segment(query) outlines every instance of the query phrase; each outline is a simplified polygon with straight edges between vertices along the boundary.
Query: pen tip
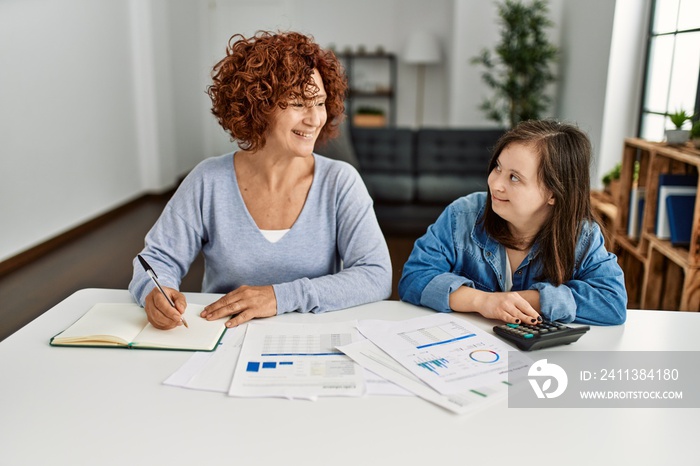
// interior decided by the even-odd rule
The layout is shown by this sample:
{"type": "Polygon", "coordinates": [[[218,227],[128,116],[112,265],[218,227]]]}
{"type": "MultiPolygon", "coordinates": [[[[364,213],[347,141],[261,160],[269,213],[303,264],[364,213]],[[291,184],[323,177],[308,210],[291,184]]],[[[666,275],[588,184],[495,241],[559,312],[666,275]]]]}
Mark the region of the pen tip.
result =
{"type": "Polygon", "coordinates": [[[148,265],[141,255],[139,255],[141,254],[137,255],[138,259],[142,266],[147,272],[149,268],[148,265]]]}

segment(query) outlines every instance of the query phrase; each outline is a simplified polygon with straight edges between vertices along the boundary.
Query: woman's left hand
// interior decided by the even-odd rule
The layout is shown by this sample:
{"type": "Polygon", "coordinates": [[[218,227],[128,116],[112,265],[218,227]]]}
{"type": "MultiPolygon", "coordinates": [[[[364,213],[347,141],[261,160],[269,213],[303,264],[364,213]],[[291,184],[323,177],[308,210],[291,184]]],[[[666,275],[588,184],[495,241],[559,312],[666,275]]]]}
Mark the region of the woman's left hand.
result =
{"type": "Polygon", "coordinates": [[[208,320],[215,320],[225,316],[234,316],[225,325],[230,328],[234,327],[256,318],[276,316],[277,310],[276,297],[272,286],[248,286],[244,285],[229,293],[213,303],[207,306],[201,314],[202,317],[208,320]]]}

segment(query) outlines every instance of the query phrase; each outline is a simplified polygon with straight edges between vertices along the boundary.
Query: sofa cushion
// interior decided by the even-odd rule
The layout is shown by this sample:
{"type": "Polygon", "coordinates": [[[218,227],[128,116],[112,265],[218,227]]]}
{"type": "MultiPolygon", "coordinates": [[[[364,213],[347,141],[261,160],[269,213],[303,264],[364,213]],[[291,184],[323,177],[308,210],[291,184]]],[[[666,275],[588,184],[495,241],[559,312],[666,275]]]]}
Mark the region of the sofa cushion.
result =
{"type": "Polygon", "coordinates": [[[332,159],[344,161],[353,165],[356,169],[360,169],[356,154],[355,153],[353,144],[350,138],[349,129],[349,125],[346,118],[339,126],[339,134],[336,138],[329,140],[324,143],[317,143],[314,152],[332,159]]]}
{"type": "Polygon", "coordinates": [[[503,134],[503,130],[491,129],[422,129],[417,132],[416,148],[417,168],[419,174],[466,175],[480,175],[486,177],[488,164],[491,156],[491,150],[499,138],[503,134]]]}
{"type": "Polygon", "coordinates": [[[411,203],[414,199],[415,185],[415,181],[413,176],[409,174],[400,174],[394,175],[379,173],[362,174],[365,184],[371,196],[375,202],[400,203],[411,203]]]}
{"type": "MultiPolygon", "coordinates": [[[[412,204],[394,205],[383,203],[375,204],[375,211],[384,235],[405,236],[412,237],[414,240],[425,233],[429,225],[433,224],[437,219],[444,209],[444,206],[439,206],[431,204],[412,204]]],[[[406,251],[407,258],[410,251],[406,251]]]]}
{"type": "Polygon", "coordinates": [[[354,147],[360,166],[360,171],[365,172],[392,174],[396,173],[409,174],[414,174],[413,159],[413,132],[409,129],[385,128],[361,128],[353,127],[352,132],[352,139],[354,147]]]}
{"type": "Polygon", "coordinates": [[[355,150],[360,166],[360,171],[370,194],[376,202],[401,203],[412,203],[415,198],[415,172],[413,162],[413,132],[409,129],[383,128],[360,128],[354,127],[352,131],[352,138],[355,150]]]}
{"type": "Polygon", "coordinates": [[[503,130],[479,129],[420,129],[416,137],[417,190],[416,197],[419,202],[441,204],[445,205],[458,198],[476,191],[482,191],[486,189],[487,170],[492,148],[503,133],[503,130]]]}
{"type": "Polygon", "coordinates": [[[439,204],[446,205],[458,198],[477,191],[485,191],[487,187],[486,176],[461,175],[463,176],[425,174],[427,175],[419,175],[417,181],[417,198],[418,202],[439,204]]]}

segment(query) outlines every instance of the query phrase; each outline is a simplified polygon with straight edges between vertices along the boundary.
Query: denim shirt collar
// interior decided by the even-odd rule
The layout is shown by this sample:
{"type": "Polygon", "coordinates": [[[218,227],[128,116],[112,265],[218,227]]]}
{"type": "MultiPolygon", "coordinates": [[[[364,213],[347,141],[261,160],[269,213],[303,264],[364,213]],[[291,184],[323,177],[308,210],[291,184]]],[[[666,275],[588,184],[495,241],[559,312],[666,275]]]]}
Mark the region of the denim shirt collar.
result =
{"type": "MultiPolygon", "coordinates": [[[[506,256],[505,247],[487,234],[484,227],[482,220],[485,210],[485,204],[480,208],[477,219],[471,232],[471,238],[478,247],[482,249],[482,254],[485,260],[489,263],[499,280],[502,290],[504,287],[505,281],[503,275],[505,271],[505,264],[506,256]]],[[[539,250],[539,243],[535,243],[530,250],[517,269],[512,271],[514,273],[518,270],[528,267],[530,263],[536,256],[539,250]]]]}

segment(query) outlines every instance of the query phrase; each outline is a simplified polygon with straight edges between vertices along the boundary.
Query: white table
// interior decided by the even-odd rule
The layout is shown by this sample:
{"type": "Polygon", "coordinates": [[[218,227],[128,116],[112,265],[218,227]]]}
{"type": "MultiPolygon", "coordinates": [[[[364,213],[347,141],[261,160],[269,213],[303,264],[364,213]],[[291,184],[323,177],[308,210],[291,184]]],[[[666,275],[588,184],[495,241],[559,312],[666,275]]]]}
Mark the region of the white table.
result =
{"type": "MultiPolygon", "coordinates": [[[[700,409],[508,409],[506,401],[471,415],[457,416],[417,397],[322,398],[315,402],[277,399],[245,399],[228,397],[224,394],[188,390],[160,384],[191,356],[185,352],[49,347],[48,340],[83,314],[93,303],[131,301],[126,290],[85,289],[74,294],[0,344],[0,465],[141,465],[145,464],[326,465],[485,465],[489,464],[540,465],[633,464],[637,465],[700,464],[700,453],[696,447],[700,432],[700,409]]],[[[595,327],[576,343],[556,350],[700,350],[700,316],[691,312],[629,311],[627,324],[617,327],[595,327]]],[[[368,318],[396,320],[420,316],[432,311],[392,300],[320,315],[289,314],[273,318],[279,322],[329,322],[368,318]]],[[[218,295],[188,294],[188,301],[206,304],[218,295]]],[[[471,315],[463,317],[490,331],[493,322],[471,315]]]]}

